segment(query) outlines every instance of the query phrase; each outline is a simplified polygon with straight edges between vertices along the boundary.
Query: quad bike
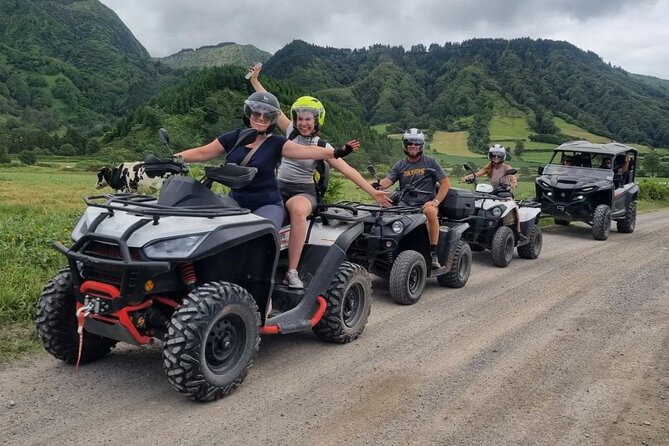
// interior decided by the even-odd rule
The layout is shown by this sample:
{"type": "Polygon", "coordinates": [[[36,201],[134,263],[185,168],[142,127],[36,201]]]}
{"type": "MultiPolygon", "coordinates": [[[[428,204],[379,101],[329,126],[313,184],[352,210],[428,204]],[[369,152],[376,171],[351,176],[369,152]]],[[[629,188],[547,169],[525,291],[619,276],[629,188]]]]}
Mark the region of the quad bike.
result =
{"type": "MultiPolygon", "coordinates": [[[[516,247],[520,258],[535,259],[539,257],[542,246],[542,232],[539,226],[540,204],[535,202],[523,201],[516,203],[511,193],[510,188],[503,186],[495,188],[489,184],[477,184],[475,178],[470,182],[476,184],[476,190],[474,194],[475,208],[474,214],[466,218],[469,223],[469,229],[462,235],[474,251],[490,250],[493,264],[499,267],[506,267],[512,261],[514,247],[516,247]],[[519,235],[516,228],[516,221],[520,217],[520,229],[526,240],[519,240],[519,235]]],[[[445,224],[449,225],[462,220],[449,218],[441,220],[445,224]]],[[[508,169],[503,176],[516,174],[517,169],[508,169]]],[[[464,164],[466,170],[473,174],[473,168],[468,164],[464,164]]],[[[463,190],[452,188],[448,195],[463,190]]]]}
{"type": "MultiPolygon", "coordinates": [[[[393,194],[392,198],[395,205],[390,207],[346,202],[342,204],[351,205],[365,213],[363,234],[350,246],[349,259],[366,267],[371,272],[388,280],[390,296],[395,302],[405,305],[414,304],[420,299],[428,277],[436,277],[439,284],[446,287],[461,288],[467,283],[471,268],[471,252],[467,243],[461,240],[461,235],[468,227],[467,223],[454,224],[451,228],[440,228],[437,255],[442,266],[437,269],[430,269],[430,243],[426,217],[418,207],[402,205],[402,199],[406,193],[420,193],[410,186],[393,194]]],[[[376,172],[373,166],[368,166],[369,171],[376,177],[376,172]]]]}
{"type": "MultiPolygon", "coordinates": [[[[72,232],[73,245],[69,248],[54,242],[55,248],[67,257],[69,266],[58,273],[45,287],[39,299],[36,323],[39,336],[46,350],[54,356],[70,364],[88,363],[104,357],[119,341],[137,345],[151,344],[156,340],[163,341],[163,365],[168,380],[177,391],[195,401],[209,401],[225,396],[242,383],[258,351],[261,335],[282,334],[311,330],[320,338],[329,342],[346,343],[356,339],[364,330],[371,307],[371,284],[367,271],[361,266],[346,260],[346,251],[363,231],[362,218],[354,208],[338,207],[323,208],[312,223],[310,236],[303,255],[302,267],[309,279],[304,290],[291,290],[278,284],[286,258],[285,244],[271,222],[240,207],[232,198],[213,193],[210,188],[214,181],[235,188],[250,182],[255,169],[230,164],[206,169],[202,182],[185,175],[172,176],[166,182],[158,197],[134,194],[93,195],[85,198],[87,208],[72,232]],[[280,308],[272,304],[286,295],[293,296],[294,306],[280,308]]],[[[185,164],[154,158],[147,159],[147,169],[156,172],[184,173],[185,164]]],[[[254,130],[241,131],[237,147],[255,139],[254,130]]]]}

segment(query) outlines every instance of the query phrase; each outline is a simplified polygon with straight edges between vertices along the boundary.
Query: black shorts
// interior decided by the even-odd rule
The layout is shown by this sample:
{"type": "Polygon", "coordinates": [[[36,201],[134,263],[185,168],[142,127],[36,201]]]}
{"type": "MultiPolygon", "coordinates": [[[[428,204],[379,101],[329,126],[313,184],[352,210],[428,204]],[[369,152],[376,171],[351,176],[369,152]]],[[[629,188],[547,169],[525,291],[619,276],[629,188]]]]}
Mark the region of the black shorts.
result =
{"type": "Polygon", "coordinates": [[[317,203],[316,187],[314,183],[306,184],[308,183],[297,184],[289,183],[279,180],[279,187],[284,203],[285,203],[291,198],[298,195],[302,196],[309,200],[312,210],[316,209],[317,203]]]}

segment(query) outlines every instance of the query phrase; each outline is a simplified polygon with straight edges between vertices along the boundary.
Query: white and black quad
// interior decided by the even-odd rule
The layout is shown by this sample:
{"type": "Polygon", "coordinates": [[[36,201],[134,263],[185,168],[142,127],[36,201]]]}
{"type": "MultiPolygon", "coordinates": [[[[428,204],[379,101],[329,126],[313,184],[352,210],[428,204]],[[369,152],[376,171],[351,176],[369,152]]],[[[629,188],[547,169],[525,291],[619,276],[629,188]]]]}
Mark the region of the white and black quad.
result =
{"type": "Polygon", "coordinates": [[[554,218],[555,223],[567,226],[573,221],[580,221],[592,226],[592,235],[595,240],[607,240],[610,234],[612,220],[616,220],[617,230],[621,233],[631,233],[635,230],[639,188],[635,181],[636,162],[638,151],[632,147],[618,143],[595,144],[587,141],[574,141],[557,146],[547,166],[539,168],[539,176],[536,180],[536,199],[540,202],[543,213],[554,218]],[[611,167],[601,168],[602,162],[607,159],[613,161],[611,167]],[[624,165],[626,158],[628,166],[622,174],[620,167],[624,165]],[[565,165],[565,160],[569,160],[569,165],[565,165]]]}
{"type": "MultiPolygon", "coordinates": [[[[185,175],[173,176],[166,183],[158,197],[133,194],[96,195],[85,198],[88,207],[72,232],[73,245],[68,248],[58,243],[53,245],[67,257],[69,266],[57,274],[45,287],[39,299],[36,323],[39,336],[46,350],[56,357],[70,364],[87,363],[103,357],[120,341],[136,345],[152,344],[156,339],[162,341],[164,370],[170,383],[179,392],[196,401],[210,401],[226,395],[242,383],[258,351],[261,334],[284,334],[310,329],[322,340],[339,343],[348,343],[363,333],[371,308],[371,283],[366,269],[345,259],[349,247],[363,232],[363,223],[355,208],[326,208],[311,220],[309,237],[303,253],[301,268],[306,283],[304,290],[292,290],[279,284],[286,258],[285,231],[277,232],[271,222],[239,207],[231,198],[214,193],[208,186],[212,181],[225,183],[249,172],[242,167],[229,165],[207,169],[204,183],[185,175]]],[[[152,166],[155,171],[179,172],[185,166],[165,161],[152,166]]]]}
{"type": "MultiPolygon", "coordinates": [[[[541,211],[539,203],[531,201],[523,201],[516,203],[508,187],[501,187],[495,188],[489,184],[476,184],[476,190],[473,194],[475,212],[468,219],[469,227],[462,236],[470,245],[473,251],[490,250],[493,264],[499,267],[507,267],[512,259],[515,246],[519,256],[526,259],[535,259],[539,257],[542,247],[542,232],[538,222],[541,211]],[[521,241],[515,224],[520,217],[520,230],[526,239],[521,241]]],[[[453,188],[448,192],[468,197],[471,192],[461,189],[453,188]]],[[[508,169],[504,175],[512,175],[516,173],[516,169],[508,169]]],[[[454,219],[444,219],[444,224],[449,224],[454,219]]],[[[465,164],[465,169],[474,172],[469,165],[465,164]]]]}

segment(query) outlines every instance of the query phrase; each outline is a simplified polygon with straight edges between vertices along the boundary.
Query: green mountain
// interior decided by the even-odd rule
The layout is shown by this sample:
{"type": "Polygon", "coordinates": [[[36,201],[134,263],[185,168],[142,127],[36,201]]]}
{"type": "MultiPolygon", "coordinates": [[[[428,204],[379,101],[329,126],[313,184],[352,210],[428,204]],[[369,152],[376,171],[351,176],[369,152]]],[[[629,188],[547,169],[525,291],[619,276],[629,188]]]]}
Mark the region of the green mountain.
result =
{"type": "MultiPolygon", "coordinates": [[[[118,117],[125,115],[178,78],[170,69],[154,61],[114,12],[96,0],[2,0],[0,4],[0,146],[14,152],[35,148],[58,151],[62,145],[68,144],[76,148],[77,153],[82,153],[91,137],[98,135],[118,117]]],[[[97,146],[93,145],[88,150],[95,150],[97,146]]]]}
{"type": "Polygon", "coordinates": [[[231,42],[227,42],[212,46],[203,46],[197,49],[184,49],[175,54],[159,59],[162,63],[173,68],[211,67],[216,66],[233,65],[245,67],[250,66],[256,62],[264,63],[271,57],[271,53],[259,49],[252,45],[241,45],[231,42]]]}
{"type": "Polygon", "coordinates": [[[416,45],[408,51],[403,48],[379,45],[357,50],[324,48],[296,40],[279,51],[264,65],[264,75],[293,81],[314,95],[331,100],[354,112],[370,124],[391,123],[391,128],[400,129],[412,126],[448,130],[469,130],[475,146],[483,146],[491,116],[503,110],[528,115],[537,138],[550,142],[560,142],[561,137],[552,119],[554,115],[596,134],[622,141],[644,143],[656,146],[669,146],[669,92],[665,89],[642,81],[637,77],[603,62],[595,53],[583,51],[566,42],[524,38],[511,40],[495,39],[477,39],[443,45],[416,45]]]}

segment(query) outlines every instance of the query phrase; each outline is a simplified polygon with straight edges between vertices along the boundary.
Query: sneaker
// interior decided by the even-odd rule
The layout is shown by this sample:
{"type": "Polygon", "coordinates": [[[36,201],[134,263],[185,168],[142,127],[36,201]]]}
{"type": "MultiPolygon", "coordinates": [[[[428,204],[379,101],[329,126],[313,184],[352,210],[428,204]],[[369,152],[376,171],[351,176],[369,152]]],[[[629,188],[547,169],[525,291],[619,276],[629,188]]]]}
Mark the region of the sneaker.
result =
{"type": "Polygon", "coordinates": [[[437,269],[441,267],[440,263],[437,256],[436,252],[432,251],[431,251],[430,255],[431,259],[431,268],[433,269],[437,269]]]}
{"type": "Polygon", "coordinates": [[[288,286],[289,288],[298,289],[303,289],[304,287],[303,283],[300,279],[296,270],[287,270],[284,281],[288,286]]]}

